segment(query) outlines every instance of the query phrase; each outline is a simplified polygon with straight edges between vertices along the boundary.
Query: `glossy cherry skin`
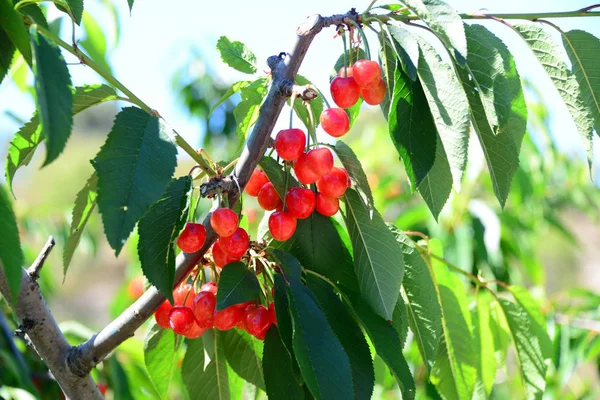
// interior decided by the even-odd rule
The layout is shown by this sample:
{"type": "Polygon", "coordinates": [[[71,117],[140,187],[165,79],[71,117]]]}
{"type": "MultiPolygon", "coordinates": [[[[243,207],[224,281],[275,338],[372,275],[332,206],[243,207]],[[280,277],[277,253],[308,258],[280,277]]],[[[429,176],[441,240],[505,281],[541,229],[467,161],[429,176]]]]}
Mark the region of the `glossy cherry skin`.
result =
{"type": "Polygon", "coordinates": [[[183,252],[188,253],[193,253],[199,250],[203,245],[206,239],[206,231],[205,227],[201,224],[196,223],[188,222],[177,240],[177,245],[183,252]]]}
{"type": "Polygon", "coordinates": [[[306,135],[301,129],[283,129],[277,135],[275,141],[275,148],[279,156],[286,161],[293,161],[297,160],[303,152],[306,145],[306,135]]]}
{"type": "Polygon", "coordinates": [[[265,210],[270,211],[275,209],[279,206],[283,204],[282,200],[271,182],[266,182],[268,183],[264,184],[259,193],[257,199],[260,206],[265,210]]]}
{"type": "Polygon", "coordinates": [[[264,340],[266,334],[272,323],[271,315],[267,308],[262,305],[257,306],[255,305],[249,305],[245,310],[245,321],[246,329],[250,334],[254,336],[260,340],[264,340]]]}
{"type": "Polygon", "coordinates": [[[222,248],[220,244],[220,238],[212,245],[212,254],[213,260],[215,264],[218,268],[222,268],[226,265],[236,260],[229,256],[222,248]]]}
{"type": "Polygon", "coordinates": [[[342,67],[338,72],[338,76],[341,77],[353,77],[353,72],[352,67],[342,67]]]}
{"type": "Polygon", "coordinates": [[[299,219],[304,219],[309,217],[314,210],[316,205],[316,201],[315,194],[310,189],[302,188],[291,188],[286,195],[286,202],[287,212],[292,216],[299,219]]]}
{"type": "Polygon", "coordinates": [[[193,286],[189,284],[181,285],[173,291],[174,305],[177,306],[181,306],[192,307],[193,301],[196,294],[192,287],[193,286]],[[184,303],[185,300],[185,305],[184,303]]]}
{"type": "Polygon", "coordinates": [[[195,339],[203,335],[207,329],[208,328],[203,328],[199,326],[195,321],[192,326],[188,331],[183,334],[186,338],[191,339],[195,339]]]}
{"type": "Polygon", "coordinates": [[[246,231],[242,228],[237,228],[233,235],[228,237],[219,239],[221,248],[231,257],[235,259],[240,259],[246,252],[248,248],[249,244],[249,237],[246,231]]]}
{"type": "Polygon", "coordinates": [[[372,88],[378,84],[381,78],[381,70],[379,65],[377,62],[369,60],[359,60],[355,62],[352,68],[353,70],[353,77],[355,81],[360,88],[367,89],[372,88]]]}
{"type": "Polygon", "coordinates": [[[332,97],[337,106],[343,108],[348,108],[353,106],[358,100],[360,96],[360,88],[353,77],[343,78],[337,77],[331,82],[330,89],[332,97]]]}
{"type": "Polygon", "coordinates": [[[168,329],[170,328],[169,319],[169,313],[172,307],[169,301],[165,300],[159,307],[156,311],[154,315],[157,324],[163,328],[168,329]]]}
{"type": "Polygon", "coordinates": [[[197,294],[193,301],[193,311],[196,321],[204,321],[212,318],[215,311],[216,303],[216,295],[209,291],[205,291],[197,294]]]}
{"type": "Polygon", "coordinates": [[[212,293],[216,295],[218,290],[217,284],[214,282],[210,281],[201,286],[200,291],[200,292],[204,292],[207,291],[212,293]]]}
{"type": "Polygon", "coordinates": [[[219,208],[211,214],[210,222],[213,229],[220,237],[225,237],[230,236],[234,233],[237,228],[239,223],[239,219],[237,214],[232,210],[228,208],[219,208]]]}
{"type": "Polygon", "coordinates": [[[325,147],[317,148],[311,150],[307,153],[306,158],[307,163],[310,170],[320,177],[326,175],[331,172],[334,165],[334,161],[332,151],[325,147]]]}
{"type": "Polygon", "coordinates": [[[320,178],[316,183],[318,191],[324,195],[330,197],[338,198],[344,195],[345,192],[348,187],[348,182],[349,178],[345,169],[337,167],[334,167],[330,173],[320,178]]]}
{"type": "Polygon", "coordinates": [[[182,335],[186,332],[191,328],[195,321],[194,315],[192,311],[189,307],[177,306],[174,306],[169,313],[169,320],[171,329],[177,334],[182,335]]]}
{"type": "Polygon", "coordinates": [[[386,93],[386,85],[384,80],[380,79],[379,83],[373,87],[369,89],[361,89],[361,94],[364,100],[367,104],[374,105],[378,105],[382,103],[385,97],[386,93]]]}
{"type": "Polygon", "coordinates": [[[295,232],[297,224],[296,218],[292,216],[289,212],[281,212],[277,211],[270,215],[268,223],[270,233],[273,238],[277,241],[283,242],[291,238],[295,232]]]}
{"type": "Polygon", "coordinates": [[[339,210],[339,202],[338,198],[330,197],[326,196],[319,192],[316,197],[316,209],[320,214],[325,216],[330,217],[336,214],[339,210]]]}
{"type": "Polygon", "coordinates": [[[268,311],[270,312],[271,316],[272,323],[276,326],[278,326],[277,321],[275,309],[275,304],[276,303],[272,302],[269,304],[268,311]]]}
{"type": "Polygon", "coordinates": [[[234,328],[243,319],[245,315],[244,310],[238,307],[234,306],[230,306],[222,310],[215,312],[214,317],[214,327],[220,330],[228,330],[234,328]]]}
{"type": "Polygon", "coordinates": [[[269,180],[264,172],[258,169],[255,169],[250,178],[245,188],[246,193],[252,197],[256,197],[262,187],[265,183],[269,182],[269,180]]]}
{"type": "Polygon", "coordinates": [[[349,131],[350,127],[350,123],[348,115],[343,109],[339,108],[328,108],[321,113],[320,118],[320,123],[323,129],[327,133],[331,136],[336,137],[340,137],[344,135],[349,131]]]}
{"type": "Polygon", "coordinates": [[[307,153],[302,154],[298,160],[294,163],[293,168],[297,178],[303,184],[312,184],[316,182],[319,178],[319,176],[313,172],[309,167],[308,162],[306,156],[307,153]]]}

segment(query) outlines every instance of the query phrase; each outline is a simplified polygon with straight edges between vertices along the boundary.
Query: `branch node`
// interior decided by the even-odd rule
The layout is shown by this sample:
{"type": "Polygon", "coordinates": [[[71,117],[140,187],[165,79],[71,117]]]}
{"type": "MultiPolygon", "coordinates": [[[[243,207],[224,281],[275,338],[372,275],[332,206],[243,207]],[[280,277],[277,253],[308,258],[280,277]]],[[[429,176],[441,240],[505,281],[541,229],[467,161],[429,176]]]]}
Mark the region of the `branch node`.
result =
{"type": "Polygon", "coordinates": [[[240,186],[232,176],[223,177],[219,176],[213,178],[206,183],[205,183],[200,186],[200,193],[201,197],[206,198],[212,198],[219,193],[227,193],[230,195],[234,195],[239,192],[240,186]]]}
{"type": "Polygon", "coordinates": [[[88,375],[91,369],[84,360],[82,356],[82,352],[78,345],[71,348],[68,353],[66,357],[66,361],[67,367],[72,374],[79,377],[84,377],[88,375]]]}
{"type": "Polygon", "coordinates": [[[40,272],[47,258],[55,245],[55,241],[53,236],[49,236],[48,240],[40,253],[34,262],[31,266],[27,271],[29,275],[34,282],[39,279],[40,272]]]}

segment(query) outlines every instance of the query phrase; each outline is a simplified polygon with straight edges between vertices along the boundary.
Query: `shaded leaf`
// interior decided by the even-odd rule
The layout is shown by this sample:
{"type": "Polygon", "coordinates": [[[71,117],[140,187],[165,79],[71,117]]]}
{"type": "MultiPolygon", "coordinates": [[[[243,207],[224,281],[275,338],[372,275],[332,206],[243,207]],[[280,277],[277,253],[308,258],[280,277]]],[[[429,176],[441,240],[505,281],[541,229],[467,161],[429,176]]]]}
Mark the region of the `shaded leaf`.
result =
{"type": "Polygon", "coordinates": [[[71,133],[73,107],[70,75],[63,57],[59,50],[54,43],[50,42],[36,30],[31,28],[31,39],[33,51],[33,56],[35,60],[33,68],[35,79],[35,86],[37,109],[41,124],[41,133],[46,141],[47,154],[43,165],[46,166],[57,158],[63,150],[71,133]]]}
{"type": "Polygon", "coordinates": [[[219,50],[222,60],[231,67],[241,72],[248,74],[254,74],[257,70],[255,55],[242,43],[238,41],[231,42],[226,36],[221,36],[217,42],[217,50],[219,50]]]}
{"type": "Polygon", "coordinates": [[[237,124],[236,133],[240,142],[241,143],[245,141],[249,133],[250,128],[257,121],[261,104],[268,91],[267,85],[268,81],[266,78],[260,78],[241,89],[241,93],[242,101],[233,109],[233,114],[237,124]]]}
{"type": "Polygon", "coordinates": [[[19,12],[30,17],[33,22],[49,30],[49,26],[45,16],[41,8],[36,4],[28,4],[23,6],[19,7],[19,12]]]}
{"type": "Polygon", "coordinates": [[[83,0],[65,0],[71,11],[73,15],[74,20],[77,25],[80,25],[82,17],[84,6],[83,0]]]}
{"type": "Polygon", "coordinates": [[[267,333],[265,338],[262,362],[262,368],[264,372],[264,376],[267,398],[276,399],[304,400],[304,393],[302,388],[294,378],[292,360],[283,343],[279,336],[277,327],[272,326],[267,333]]]}
{"type": "MultiPolygon", "coordinates": [[[[318,96],[311,101],[305,102],[300,98],[295,98],[294,103],[294,110],[296,114],[306,127],[309,133],[315,133],[320,121],[320,116],[324,108],[324,102],[322,96],[318,96]],[[308,110],[310,110],[310,115],[308,111],[308,110]]],[[[297,84],[302,86],[312,84],[309,80],[301,75],[297,74],[295,80],[297,84]]]]}
{"type": "MultiPolygon", "coordinates": [[[[17,49],[19,50],[28,64],[32,67],[32,51],[30,43],[30,39],[27,30],[19,13],[14,9],[12,1],[6,0],[2,0],[0,3],[0,26],[3,32],[17,49]]],[[[10,59],[1,61],[3,65],[10,65],[10,59]]],[[[3,47],[9,47],[3,44],[3,47]]]]}
{"type": "Polygon", "coordinates": [[[287,178],[288,188],[297,187],[300,185],[295,178],[290,174],[286,174],[283,166],[274,159],[267,156],[263,156],[259,163],[261,168],[278,193],[282,200],[284,199],[286,192],[286,180],[287,178]]]}
{"type": "Polygon", "coordinates": [[[258,299],[261,290],[259,283],[255,275],[244,262],[235,262],[227,265],[222,269],[219,280],[219,290],[217,294],[216,310],[222,310],[230,306],[258,299]]]}
{"type": "Polygon", "coordinates": [[[437,222],[437,220],[449,197],[452,190],[452,176],[450,167],[439,133],[436,137],[436,157],[432,167],[417,188],[437,222]]]}
{"type": "Polygon", "coordinates": [[[18,228],[16,219],[8,193],[5,189],[4,185],[0,185],[0,231],[2,235],[2,244],[0,247],[0,267],[3,269],[10,292],[12,305],[17,304],[18,296],[20,289],[21,276],[24,263],[24,257],[20,241],[18,228]]]}
{"type": "Polygon", "coordinates": [[[166,398],[168,389],[175,367],[178,354],[176,342],[176,336],[172,330],[162,328],[155,323],[147,333],[144,343],[144,359],[147,372],[157,392],[161,398],[166,398]]]}
{"type": "Polygon", "coordinates": [[[10,68],[13,58],[15,51],[15,47],[5,31],[4,30],[0,24],[0,84],[8,72],[10,68]]]}
{"type": "Polygon", "coordinates": [[[140,220],[138,229],[139,233],[138,254],[140,260],[142,271],[150,283],[154,286],[168,299],[173,303],[172,293],[175,276],[175,251],[174,244],[187,219],[188,211],[188,198],[191,187],[191,177],[187,175],[172,180],[158,201],[152,206],[144,217],[140,220]]]}
{"type": "Polygon", "coordinates": [[[118,255],[137,222],[161,196],[169,183],[177,162],[176,157],[177,151],[172,138],[158,118],[134,107],[126,107],[118,114],[106,141],[92,163],[98,175],[98,204],[108,242],[118,255]]]}
{"type": "Polygon", "coordinates": [[[66,276],[67,271],[84,229],[96,205],[97,191],[97,183],[98,179],[95,171],[85,185],[78,193],[76,197],[74,207],[72,213],[72,218],[68,237],[64,247],[63,256],[63,274],[66,276]]]}
{"type": "Polygon", "coordinates": [[[361,292],[361,296],[378,314],[387,320],[391,320],[394,307],[398,299],[400,287],[402,282],[404,270],[402,249],[399,245],[379,214],[375,209],[370,210],[366,208],[358,193],[353,189],[348,189],[345,194],[346,206],[346,224],[354,252],[354,259],[355,271],[361,292]]]}
{"type": "Polygon", "coordinates": [[[490,395],[493,386],[495,381],[496,369],[496,362],[492,328],[490,317],[491,312],[490,307],[490,296],[484,291],[480,291],[477,297],[476,306],[471,312],[473,319],[474,337],[479,353],[479,365],[478,372],[486,397],[490,395]]]}
{"type": "Polygon", "coordinates": [[[261,341],[256,340],[245,331],[232,329],[228,331],[223,331],[218,333],[222,341],[225,355],[228,363],[235,373],[248,382],[265,391],[265,385],[263,379],[263,373],[261,356],[263,352],[263,345],[261,341]]]}
{"type": "Polygon", "coordinates": [[[374,207],[374,202],[372,193],[368,181],[367,177],[356,155],[348,145],[339,140],[335,143],[334,150],[337,156],[353,181],[356,182],[357,187],[368,199],[370,208],[374,207]]]}

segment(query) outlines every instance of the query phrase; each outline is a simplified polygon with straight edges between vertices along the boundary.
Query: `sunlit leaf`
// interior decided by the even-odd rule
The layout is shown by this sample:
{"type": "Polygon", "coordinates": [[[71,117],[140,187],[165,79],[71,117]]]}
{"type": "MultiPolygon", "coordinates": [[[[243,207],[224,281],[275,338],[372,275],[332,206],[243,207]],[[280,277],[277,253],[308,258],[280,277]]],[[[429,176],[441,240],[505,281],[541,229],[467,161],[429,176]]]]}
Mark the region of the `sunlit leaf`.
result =
{"type": "Polygon", "coordinates": [[[155,323],[147,333],[144,343],[144,358],[146,369],[154,386],[161,398],[167,398],[167,391],[175,368],[178,353],[176,343],[176,336],[172,330],[162,328],[155,323]]]}
{"type": "Polygon", "coordinates": [[[231,41],[225,36],[221,36],[217,42],[217,50],[219,50],[222,60],[231,67],[241,72],[248,74],[254,74],[257,70],[255,55],[242,43],[238,41],[231,41]]]}
{"type": "Polygon", "coordinates": [[[5,189],[4,185],[0,185],[0,232],[2,232],[2,244],[0,247],[0,267],[2,267],[10,290],[11,300],[13,304],[17,303],[21,279],[21,272],[24,265],[24,256],[22,251],[16,219],[8,193],[5,189]]]}

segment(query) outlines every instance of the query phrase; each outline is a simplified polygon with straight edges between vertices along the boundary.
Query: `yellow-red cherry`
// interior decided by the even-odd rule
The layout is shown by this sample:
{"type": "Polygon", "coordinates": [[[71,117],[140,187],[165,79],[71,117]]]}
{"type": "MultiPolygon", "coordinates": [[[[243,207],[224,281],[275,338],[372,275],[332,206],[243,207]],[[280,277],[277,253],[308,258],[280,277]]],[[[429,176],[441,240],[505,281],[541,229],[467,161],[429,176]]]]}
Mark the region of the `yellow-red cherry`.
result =
{"type": "Polygon", "coordinates": [[[329,108],[323,111],[320,116],[320,123],[324,131],[330,135],[334,137],[340,137],[344,135],[349,131],[350,127],[350,123],[348,115],[345,110],[335,107],[337,108],[329,108]]]}
{"type": "Polygon", "coordinates": [[[325,216],[330,217],[334,215],[338,212],[339,208],[339,202],[338,198],[330,197],[326,196],[321,193],[317,193],[316,200],[316,209],[320,214],[325,216]]]}
{"type": "Polygon", "coordinates": [[[285,129],[280,131],[277,135],[275,141],[275,148],[279,157],[287,161],[294,161],[298,159],[303,152],[306,145],[306,135],[302,130],[293,128],[294,129],[285,129]]]}
{"type": "Polygon", "coordinates": [[[246,252],[248,248],[249,244],[249,237],[246,231],[242,228],[237,228],[233,235],[219,239],[221,248],[231,257],[235,259],[240,259],[246,252]]]}
{"type": "Polygon", "coordinates": [[[177,245],[183,252],[188,253],[193,253],[201,249],[205,242],[206,238],[206,231],[205,227],[201,224],[190,222],[188,222],[177,240],[177,245]]]}
{"type": "Polygon", "coordinates": [[[257,199],[260,206],[265,210],[270,211],[275,209],[279,206],[283,204],[282,200],[271,182],[266,182],[263,186],[259,192],[257,199]]]}
{"type": "Polygon", "coordinates": [[[318,191],[324,195],[330,197],[338,198],[344,195],[345,192],[348,187],[348,182],[349,180],[348,175],[345,169],[338,167],[334,167],[330,173],[320,178],[316,183],[318,191]]]}
{"type": "Polygon", "coordinates": [[[222,248],[220,244],[220,238],[212,245],[212,254],[213,260],[215,264],[218,268],[222,268],[226,265],[236,260],[229,256],[222,248]]]}
{"type": "Polygon", "coordinates": [[[221,310],[215,312],[214,317],[214,327],[218,329],[223,331],[231,329],[238,325],[239,322],[243,319],[245,315],[244,310],[234,305],[221,310]]]}
{"type": "Polygon", "coordinates": [[[374,105],[378,105],[382,103],[385,97],[386,93],[386,85],[384,80],[380,79],[379,83],[373,87],[369,89],[361,89],[361,94],[364,100],[367,104],[374,105]]]}
{"type": "Polygon", "coordinates": [[[353,73],[353,77],[357,85],[361,88],[365,89],[372,88],[378,84],[381,78],[381,70],[379,65],[377,62],[369,60],[359,60],[354,63],[352,69],[353,73]]]}
{"type": "Polygon", "coordinates": [[[213,229],[218,235],[222,237],[226,237],[232,235],[238,227],[239,221],[238,215],[232,210],[228,208],[219,208],[211,214],[210,222],[213,229]]]}
{"type": "Polygon", "coordinates": [[[326,175],[331,172],[334,165],[334,161],[332,151],[325,147],[311,149],[306,155],[306,159],[308,167],[310,170],[320,177],[326,175]]]}
{"type": "Polygon", "coordinates": [[[269,180],[264,172],[258,169],[255,169],[246,185],[245,190],[247,194],[253,197],[257,196],[260,190],[265,183],[269,182],[269,180]]]}
{"type": "Polygon", "coordinates": [[[257,306],[253,304],[248,306],[245,310],[245,317],[244,321],[245,323],[246,329],[250,334],[254,336],[260,340],[264,340],[266,334],[272,323],[271,315],[267,308],[262,305],[257,306]]]}
{"type": "Polygon", "coordinates": [[[189,307],[181,306],[175,306],[170,310],[169,315],[169,321],[171,329],[177,334],[183,335],[185,333],[191,328],[195,321],[194,315],[192,311],[189,307]]]}
{"type": "Polygon", "coordinates": [[[297,178],[303,184],[312,184],[316,182],[320,177],[316,174],[309,168],[306,155],[308,153],[305,153],[300,156],[298,160],[294,163],[293,168],[297,178]]]}
{"type": "Polygon", "coordinates": [[[200,291],[201,292],[207,291],[212,293],[216,295],[218,290],[217,284],[215,282],[209,281],[201,286],[200,291]]]}
{"type": "Polygon", "coordinates": [[[277,211],[270,215],[268,223],[270,233],[273,238],[277,241],[283,242],[291,238],[295,232],[297,224],[296,218],[292,216],[289,212],[277,211]]]}
{"type": "Polygon", "coordinates": [[[299,219],[303,219],[308,218],[315,209],[316,201],[314,193],[310,189],[297,187],[299,188],[293,188],[288,191],[286,195],[286,202],[287,212],[292,216],[299,219]]]}
{"type": "Polygon", "coordinates": [[[173,291],[174,305],[177,306],[184,306],[191,307],[193,303],[193,300],[196,294],[191,284],[183,284],[178,287],[173,291]]]}
{"type": "Polygon", "coordinates": [[[335,77],[331,83],[330,90],[332,97],[337,106],[343,108],[349,108],[356,104],[360,96],[360,88],[353,77],[341,78],[343,77],[335,77]]]}
{"type": "Polygon", "coordinates": [[[339,69],[338,76],[341,77],[351,77],[353,76],[353,72],[352,67],[342,67],[339,69]]]}

